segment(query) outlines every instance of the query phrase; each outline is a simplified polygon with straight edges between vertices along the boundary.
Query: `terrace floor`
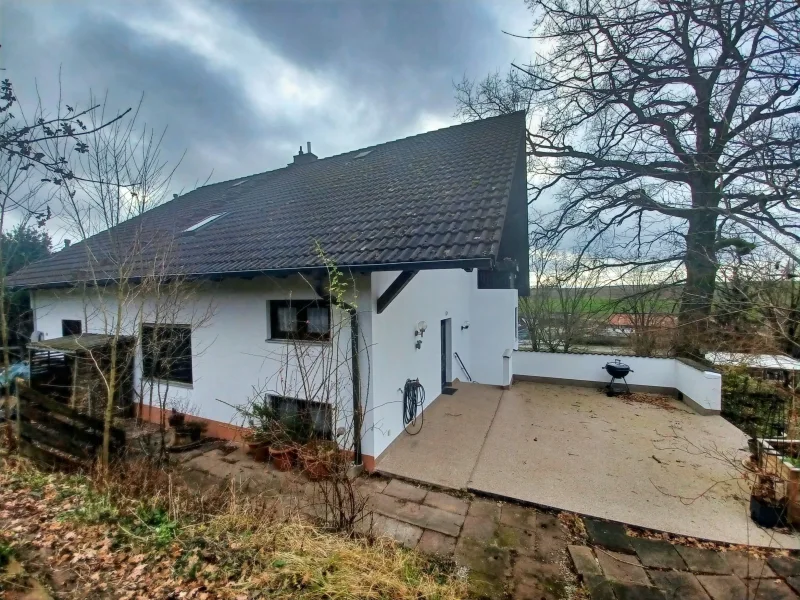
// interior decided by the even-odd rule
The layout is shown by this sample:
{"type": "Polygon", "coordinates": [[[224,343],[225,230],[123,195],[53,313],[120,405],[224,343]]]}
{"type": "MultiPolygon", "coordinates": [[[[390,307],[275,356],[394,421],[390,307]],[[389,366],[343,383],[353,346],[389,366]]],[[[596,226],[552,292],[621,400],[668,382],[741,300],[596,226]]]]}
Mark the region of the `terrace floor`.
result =
{"type": "Polygon", "coordinates": [[[740,463],[746,452],[746,437],[738,429],[719,416],[699,416],[679,401],[640,394],[634,396],[638,401],[619,397],[611,398],[592,388],[520,382],[507,391],[492,386],[460,383],[454,396],[442,395],[425,411],[423,427],[414,435],[402,434],[380,457],[376,468],[380,473],[452,489],[461,489],[681,535],[731,543],[800,549],[800,538],[755,527],[748,515],[749,489],[740,463]]]}

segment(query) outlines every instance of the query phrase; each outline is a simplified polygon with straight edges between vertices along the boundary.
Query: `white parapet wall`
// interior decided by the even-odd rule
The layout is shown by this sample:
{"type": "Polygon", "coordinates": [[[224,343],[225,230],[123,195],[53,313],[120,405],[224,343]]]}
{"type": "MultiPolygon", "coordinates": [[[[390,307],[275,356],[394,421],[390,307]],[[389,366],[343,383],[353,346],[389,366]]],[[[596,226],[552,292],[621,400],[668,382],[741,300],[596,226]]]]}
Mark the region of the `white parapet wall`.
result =
{"type": "Polygon", "coordinates": [[[556,353],[525,351],[514,351],[512,360],[514,378],[573,385],[600,385],[608,383],[611,379],[604,369],[605,363],[619,359],[633,370],[626,379],[633,390],[650,391],[677,395],[700,414],[713,414],[721,411],[721,375],[700,365],[679,359],[598,354],[556,353]]]}

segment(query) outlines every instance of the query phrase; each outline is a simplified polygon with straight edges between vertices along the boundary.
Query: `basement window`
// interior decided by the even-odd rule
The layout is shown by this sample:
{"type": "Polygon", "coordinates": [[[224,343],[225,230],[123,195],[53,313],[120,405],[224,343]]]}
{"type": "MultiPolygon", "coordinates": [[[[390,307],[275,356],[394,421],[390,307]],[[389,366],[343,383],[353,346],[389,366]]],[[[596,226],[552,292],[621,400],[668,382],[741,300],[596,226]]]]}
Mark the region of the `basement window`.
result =
{"type": "Polygon", "coordinates": [[[332,439],[332,417],[330,404],[287,397],[270,395],[269,399],[276,416],[288,426],[294,428],[298,428],[300,437],[312,437],[320,439],[332,439]]]}
{"type": "Polygon", "coordinates": [[[144,377],[155,380],[175,382],[185,384],[193,384],[192,362],[191,329],[190,325],[169,325],[143,324],[141,337],[143,362],[142,367],[144,377]]]}
{"type": "Polygon", "coordinates": [[[82,335],[82,320],[64,319],[62,322],[62,336],[77,335],[82,335]]]}
{"type": "Polygon", "coordinates": [[[268,308],[271,339],[295,339],[315,341],[330,340],[330,306],[328,302],[320,300],[273,300],[268,302],[268,308]]]}
{"type": "Polygon", "coordinates": [[[184,233],[192,233],[214,221],[227,214],[228,213],[220,213],[218,214],[212,215],[189,227],[184,230],[184,233]]]}

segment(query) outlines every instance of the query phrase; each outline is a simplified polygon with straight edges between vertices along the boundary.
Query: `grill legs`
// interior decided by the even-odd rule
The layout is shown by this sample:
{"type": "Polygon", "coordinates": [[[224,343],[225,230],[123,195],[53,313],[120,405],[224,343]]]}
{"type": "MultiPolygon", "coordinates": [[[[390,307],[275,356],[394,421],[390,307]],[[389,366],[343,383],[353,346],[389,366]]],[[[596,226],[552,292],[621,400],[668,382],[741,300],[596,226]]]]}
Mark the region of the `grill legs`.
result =
{"type": "Polygon", "coordinates": [[[631,393],[625,377],[620,378],[612,377],[610,382],[605,386],[607,396],[614,396],[621,392],[615,391],[614,384],[617,379],[621,379],[624,383],[625,389],[624,393],[629,394],[631,393]]]}

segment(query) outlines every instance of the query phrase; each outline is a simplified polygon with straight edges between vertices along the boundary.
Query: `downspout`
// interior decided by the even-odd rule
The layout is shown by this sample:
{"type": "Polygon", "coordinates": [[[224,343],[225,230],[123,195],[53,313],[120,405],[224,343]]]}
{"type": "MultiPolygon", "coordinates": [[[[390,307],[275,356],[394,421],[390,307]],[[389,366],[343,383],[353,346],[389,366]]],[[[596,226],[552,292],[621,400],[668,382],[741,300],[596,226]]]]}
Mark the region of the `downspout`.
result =
{"type": "Polygon", "coordinates": [[[321,284],[316,284],[315,290],[319,297],[348,311],[350,318],[352,362],[353,404],[353,439],[354,464],[359,466],[363,463],[361,440],[362,417],[361,412],[361,394],[359,356],[359,321],[356,307],[343,301],[336,301],[330,294],[323,292],[321,284]]]}
{"type": "Polygon", "coordinates": [[[362,465],[361,430],[362,426],[361,419],[361,394],[358,341],[359,333],[359,324],[357,312],[354,307],[346,305],[350,315],[352,354],[353,403],[353,408],[354,418],[353,422],[354,434],[354,465],[362,465]]]}

